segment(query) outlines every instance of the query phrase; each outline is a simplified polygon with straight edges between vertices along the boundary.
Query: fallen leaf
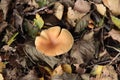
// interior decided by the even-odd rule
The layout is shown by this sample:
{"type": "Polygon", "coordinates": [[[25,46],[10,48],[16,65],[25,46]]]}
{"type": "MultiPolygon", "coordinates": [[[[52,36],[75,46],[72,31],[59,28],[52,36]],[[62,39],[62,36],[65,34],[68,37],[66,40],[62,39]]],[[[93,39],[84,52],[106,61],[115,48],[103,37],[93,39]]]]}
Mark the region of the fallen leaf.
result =
{"type": "Polygon", "coordinates": [[[71,65],[64,63],[66,64],[62,64],[57,67],[53,70],[52,76],[59,76],[63,74],[64,72],[67,73],[72,73],[72,70],[71,65]]]}
{"type": "Polygon", "coordinates": [[[116,17],[111,15],[112,22],[120,29],[120,19],[116,17]]]}
{"type": "Polygon", "coordinates": [[[42,18],[39,14],[36,14],[36,19],[34,19],[34,22],[36,26],[40,29],[43,27],[44,23],[43,19],[42,18]]]}
{"type": "Polygon", "coordinates": [[[19,34],[18,32],[16,33],[8,40],[7,44],[10,45],[14,42],[12,41],[15,41],[15,37],[19,34]]]}
{"type": "Polygon", "coordinates": [[[75,71],[72,71],[77,73],[80,74],[84,74],[86,70],[86,69],[81,67],[80,64],[73,64],[75,68],[76,67],[75,71]]]}
{"type": "Polygon", "coordinates": [[[92,38],[93,40],[94,31],[89,31],[91,32],[87,33],[83,36],[83,40],[90,41],[92,38]]]}
{"type": "Polygon", "coordinates": [[[48,4],[50,0],[38,0],[36,1],[40,7],[42,7],[48,4]]]}
{"type": "Polygon", "coordinates": [[[84,63],[84,59],[83,61],[82,55],[79,50],[79,45],[78,44],[80,43],[76,43],[72,46],[74,47],[72,48],[70,56],[76,60],[72,61],[75,63],[73,64],[80,64],[84,63]]]}
{"type": "Polygon", "coordinates": [[[60,65],[62,66],[62,70],[67,73],[72,73],[72,70],[71,65],[65,63],[65,64],[60,65]]]}
{"type": "Polygon", "coordinates": [[[102,0],[105,6],[107,6],[114,15],[120,15],[120,9],[119,11],[120,7],[120,0],[102,0]]]}
{"type": "Polygon", "coordinates": [[[37,51],[35,47],[34,46],[30,44],[26,44],[24,48],[25,52],[28,52],[25,54],[29,57],[30,57],[34,60],[37,61],[41,60],[45,62],[52,68],[56,65],[54,64],[56,64],[61,61],[59,60],[61,59],[58,59],[54,57],[45,56],[45,55],[37,51]],[[29,55],[29,56],[28,56],[28,55],[29,55]]]}
{"type": "Polygon", "coordinates": [[[60,76],[58,74],[57,76],[53,76],[51,80],[81,80],[80,76],[78,74],[74,74],[64,73],[60,76]]]}
{"type": "Polygon", "coordinates": [[[40,65],[39,66],[40,71],[44,74],[52,75],[52,71],[49,67],[40,65]]]}
{"type": "Polygon", "coordinates": [[[81,19],[86,13],[80,13],[77,11],[72,9],[72,7],[69,7],[68,9],[67,16],[67,20],[69,23],[70,24],[71,24],[74,28],[77,22],[77,20],[81,19]]]}
{"type": "Polygon", "coordinates": [[[95,2],[96,3],[100,3],[98,4],[102,3],[102,0],[89,0],[95,2]]]}
{"type": "Polygon", "coordinates": [[[76,1],[73,0],[58,0],[68,6],[74,6],[74,2],[76,1]]]}
{"type": "Polygon", "coordinates": [[[81,13],[86,13],[90,11],[90,3],[84,0],[78,0],[75,2],[74,9],[75,10],[76,10],[80,12],[81,13]]]}
{"type": "Polygon", "coordinates": [[[39,80],[39,77],[38,79],[37,75],[34,70],[30,70],[28,74],[21,78],[20,80],[39,80]]]}
{"type": "Polygon", "coordinates": [[[98,66],[98,68],[95,69],[98,69],[98,72],[99,74],[97,74],[95,78],[91,77],[90,80],[118,80],[117,74],[113,66],[107,65],[106,66],[98,66]],[[101,70],[102,67],[102,70],[101,70]],[[98,68],[99,68],[99,69],[98,68]]]}
{"type": "Polygon", "coordinates": [[[90,19],[90,14],[88,14],[84,16],[79,20],[77,22],[75,28],[75,32],[79,32],[83,30],[88,26],[88,22],[90,19]]]}
{"type": "Polygon", "coordinates": [[[43,77],[38,80],[44,80],[44,77],[43,77]]]}
{"type": "Polygon", "coordinates": [[[22,28],[23,18],[20,14],[15,8],[13,14],[14,20],[14,24],[15,28],[20,29],[21,33],[23,32],[23,26],[22,28]]]}
{"type": "Polygon", "coordinates": [[[0,80],[4,80],[4,79],[1,73],[0,74],[0,80]]]}
{"type": "Polygon", "coordinates": [[[0,33],[6,28],[8,24],[7,23],[7,22],[2,21],[4,22],[0,23],[0,33]]]}
{"type": "Polygon", "coordinates": [[[52,76],[58,76],[59,74],[59,76],[63,74],[62,66],[60,65],[56,67],[53,71],[52,76]]]}
{"type": "Polygon", "coordinates": [[[7,14],[10,2],[12,1],[10,0],[1,0],[0,3],[0,9],[2,9],[4,14],[4,21],[6,18],[7,14]]]}
{"type": "Polygon", "coordinates": [[[109,33],[109,34],[113,39],[118,41],[119,43],[120,41],[120,31],[118,31],[114,29],[112,29],[109,33]]]}
{"type": "Polygon", "coordinates": [[[99,65],[95,65],[91,72],[91,75],[93,75],[96,76],[94,75],[100,76],[102,72],[103,66],[99,65]]]}
{"type": "Polygon", "coordinates": [[[64,7],[61,3],[57,2],[56,1],[54,8],[54,13],[55,11],[54,15],[60,20],[61,20],[63,15],[64,7]]]}
{"type": "Polygon", "coordinates": [[[83,74],[81,75],[82,79],[83,80],[90,80],[90,74],[83,74]]]}
{"type": "Polygon", "coordinates": [[[106,7],[102,4],[95,4],[97,8],[97,10],[101,15],[106,16],[106,7]]]}
{"type": "Polygon", "coordinates": [[[39,28],[34,26],[33,26],[32,22],[26,19],[25,19],[23,23],[24,27],[25,30],[30,37],[35,38],[38,32],[39,28]]]}
{"type": "Polygon", "coordinates": [[[4,14],[2,9],[0,9],[0,24],[4,19],[4,14]]]}
{"type": "Polygon", "coordinates": [[[35,7],[36,8],[40,7],[39,6],[36,2],[36,0],[29,0],[28,4],[31,6],[35,7]]]}
{"type": "Polygon", "coordinates": [[[0,74],[6,66],[5,63],[1,62],[0,63],[0,74]]]}
{"type": "Polygon", "coordinates": [[[71,52],[70,56],[74,58],[75,58],[76,63],[79,64],[83,63],[87,63],[94,57],[95,51],[95,47],[94,42],[95,42],[93,38],[93,32],[89,32],[91,33],[86,33],[82,39],[78,41],[74,42],[76,43],[74,44],[72,49],[71,52]]]}
{"type": "MultiPolygon", "coordinates": [[[[5,69],[6,73],[5,75],[4,73],[5,78],[4,76],[5,80],[8,80],[12,79],[13,80],[18,79],[19,76],[16,74],[18,70],[17,68],[12,68],[14,69],[5,69]],[[13,75],[14,75],[14,76],[13,77],[13,75]]],[[[18,73],[21,74],[21,72],[18,73]]]]}
{"type": "Polygon", "coordinates": [[[16,49],[8,45],[5,45],[1,48],[5,51],[11,51],[15,52],[16,50],[16,49]]]}

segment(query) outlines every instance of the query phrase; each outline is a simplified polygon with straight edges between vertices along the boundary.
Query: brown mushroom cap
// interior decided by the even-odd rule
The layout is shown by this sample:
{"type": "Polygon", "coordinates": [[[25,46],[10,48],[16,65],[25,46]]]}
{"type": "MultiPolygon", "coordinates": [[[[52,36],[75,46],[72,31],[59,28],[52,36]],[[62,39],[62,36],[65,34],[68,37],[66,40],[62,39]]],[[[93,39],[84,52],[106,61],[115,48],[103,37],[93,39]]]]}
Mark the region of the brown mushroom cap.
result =
{"type": "Polygon", "coordinates": [[[54,26],[56,27],[52,27],[46,30],[43,30],[40,34],[40,36],[37,36],[35,40],[35,43],[36,49],[47,56],[55,56],[63,54],[67,52],[71,49],[74,42],[74,40],[70,32],[66,29],[60,29],[60,27],[58,26],[54,26]]]}

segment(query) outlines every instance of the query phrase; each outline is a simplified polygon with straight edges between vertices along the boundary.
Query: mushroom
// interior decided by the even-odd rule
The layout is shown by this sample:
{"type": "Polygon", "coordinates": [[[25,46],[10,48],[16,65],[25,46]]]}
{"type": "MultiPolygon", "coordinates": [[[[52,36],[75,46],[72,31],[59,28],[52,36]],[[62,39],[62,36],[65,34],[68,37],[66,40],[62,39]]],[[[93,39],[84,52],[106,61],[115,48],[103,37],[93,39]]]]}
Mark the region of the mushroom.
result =
{"type": "Polygon", "coordinates": [[[55,56],[63,54],[67,52],[71,49],[74,42],[74,40],[70,32],[66,29],[62,29],[58,26],[54,26],[56,27],[52,27],[48,29],[44,30],[40,33],[40,36],[37,36],[35,40],[35,45],[37,50],[47,56],[55,56]]]}

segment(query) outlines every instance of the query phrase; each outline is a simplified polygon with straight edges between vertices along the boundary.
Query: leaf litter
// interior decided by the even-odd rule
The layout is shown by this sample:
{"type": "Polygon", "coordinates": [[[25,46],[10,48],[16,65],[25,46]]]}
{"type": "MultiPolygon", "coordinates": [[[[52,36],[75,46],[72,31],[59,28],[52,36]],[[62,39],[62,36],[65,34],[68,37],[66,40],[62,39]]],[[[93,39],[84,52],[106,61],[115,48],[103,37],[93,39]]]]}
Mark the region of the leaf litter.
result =
{"type": "MultiPolygon", "coordinates": [[[[119,60],[120,54],[120,41],[119,37],[120,33],[120,13],[119,9],[120,5],[120,0],[112,1],[114,0],[24,0],[0,0],[0,67],[0,80],[119,80],[120,78],[120,58],[119,60]],[[58,39],[63,39],[58,37],[61,36],[61,32],[67,29],[74,39],[74,43],[71,49],[64,54],[53,56],[45,56],[43,52],[36,50],[35,39],[39,34],[42,34],[42,41],[45,40],[42,44],[46,45],[46,44],[50,46],[50,50],[52,46],[58,44],[54,38],[51,39],[49,36],[53,36],[58,39]],[[59,25],[60,29],[58,31],[56,30],[50,33],[52,27],[54,27],[59,25]],[[55,43],[54,44],[50,44],[49,40],[55,43]]],[[[64,34],[63,37],[68,35],[64,34]]],[[[67,46],[63,45],[61,46],[67,46]]],[[[47,51],[47,49],[44,50],[47,51]]],[[[44,45],[39,45],[42,46],[44,45]]]]}

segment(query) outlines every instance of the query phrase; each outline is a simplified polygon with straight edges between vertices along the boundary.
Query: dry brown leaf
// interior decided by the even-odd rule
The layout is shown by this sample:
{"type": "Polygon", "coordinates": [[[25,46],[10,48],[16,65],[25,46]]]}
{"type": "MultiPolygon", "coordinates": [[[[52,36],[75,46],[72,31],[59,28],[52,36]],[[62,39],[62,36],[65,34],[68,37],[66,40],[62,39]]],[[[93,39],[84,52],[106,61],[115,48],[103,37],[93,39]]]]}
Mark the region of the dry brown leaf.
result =
{"type": "Polygon", "coordinates": [[[120,9],[119,11],[120,7],[120,0],[102,0],[105,6],[107,6],[111,11],[114,15],[120,15],[120,9]]]}
{"type": "Polygon", "coordinates": [[[95,48],[94,41],[92,40],[87,40],[89,41],[83,40],[79,41],[78,43],[74,43],[76,44],[74,45],[72,50],[71,53],[71,57],[72,57],[76,59],[76,63],[80,64],[85,62],[86,63],[90,61],[93,57],[95,53],[95,48]]]}
{"type": "Polygon", "coordinates": [[[112,29],[109,33],[109,34],[113,39],[118,41],[119,43],[120,41],[120,31],[118,31],[114,29],[112,29]]]}
{"type": "Polygon", "coordinates": [[[1,73],[0,74],[0,80],[4,80],[4,79],[1,73]]]}
{"type": "Polygon", "coordinates": [[[75,72],[79,74],[84,74],[86,70],[85,68],[80,67],[80,64],[72,64],[76,67],[75,72]]]}
{"type": "Polygon", "coordinates": [[[102,4],[95,4],[97,8],[97,11],[102,15],[106,15],[106,7],[102,4]]]}
{"type": "Polygon", "coordinates": [[[59,76],[60,75],[56,76],[53,76],[51,80],[81,80],[80,76],[78,74],[74,74],[70,73],[72,74],[67,73],[63,73],[63,74],[59,76]]]}
{"type": "Polygon", "coordinates": [[[55,11],[54,15],[60,20],[61,20],[63,15],[64,7],[61,3],[57,2],[56,2],[54,7],[55,11]]]}
{"type": "Polygon", "coordinates": [[[8,24],[6,23],[8,22],[2,21],[4,22],[0,23],[0,33],[6,28],[8,24]]]}
{"type": "Polygon", "coordinates": [[[0,24],[4,19],[4,14],[2,9],[0,9],[0,24]]]}
{"type": "Polygon", "coordinates": [[[68,9],[67,16],[67,20],[71,25],[75,27],[77,20],[81,19],[86,13],[80,13],[77,11],[72,9],[72,7],[69,7],[68,9]]]}
{"type": "Polygon", "coordinates": [[[81,75],[82,79],[83,80],[90,80],[89,77],[91,76],[88,74],[83,74],[81,75]]]}
{"type": "Polygon", "coordinates": [[[31,6],[34,6],[36,8],[40,7],[39,6],[36,2],[35,0],[29,0],[28,4],[31,6]]]}
{"type": "Polygon", "coordinates": [[[93,57],[95,53],[95,48],[93,36],[94,33],[92,32],[85,34],[82,40],[78,41],[74,44],[72,49],[71,52],[71,57],[75,58],[76,59],[76,63],[78,64],[85,63],[89,62],[93,57]]]}
{"type": "Polygon", "coordinates": [[[0,3],[0,9],[2,9],[4,14],[4,21],[6,18],[7,13],[8,11],[9,5],[11,1],[12,0],[1,0],[0,3]]]}
{"type": "Polygon", "coordinates": [[[84,0],[78,0],[75,2],[74,9],[75,10],[76,10],[80,12],[81,13],[85,13],[89,12],[90,8],[90,3],[84,0]]]}
{"type": "Polygon", "coordinates": [[[39,80],[39,79],[36,74],[34,70],[31,70],[29,73],[19,80],[39,80]]]}
{"type": "Polygon", "coordinates": [[[37,51],[35,47],[32,45],[31,44],[31,43],[27,44],[26,44],[24,48],[25,52],[27,52],[26,55],[29,55],[32,59],[36,61],[41,60],[45,61],[49,66],[50,64],[50,66],[52,69],[55,65],[56,64],[60,62],[60,59],[56,58],[57,57],[52,57],[46,56],[37,51]]]}

